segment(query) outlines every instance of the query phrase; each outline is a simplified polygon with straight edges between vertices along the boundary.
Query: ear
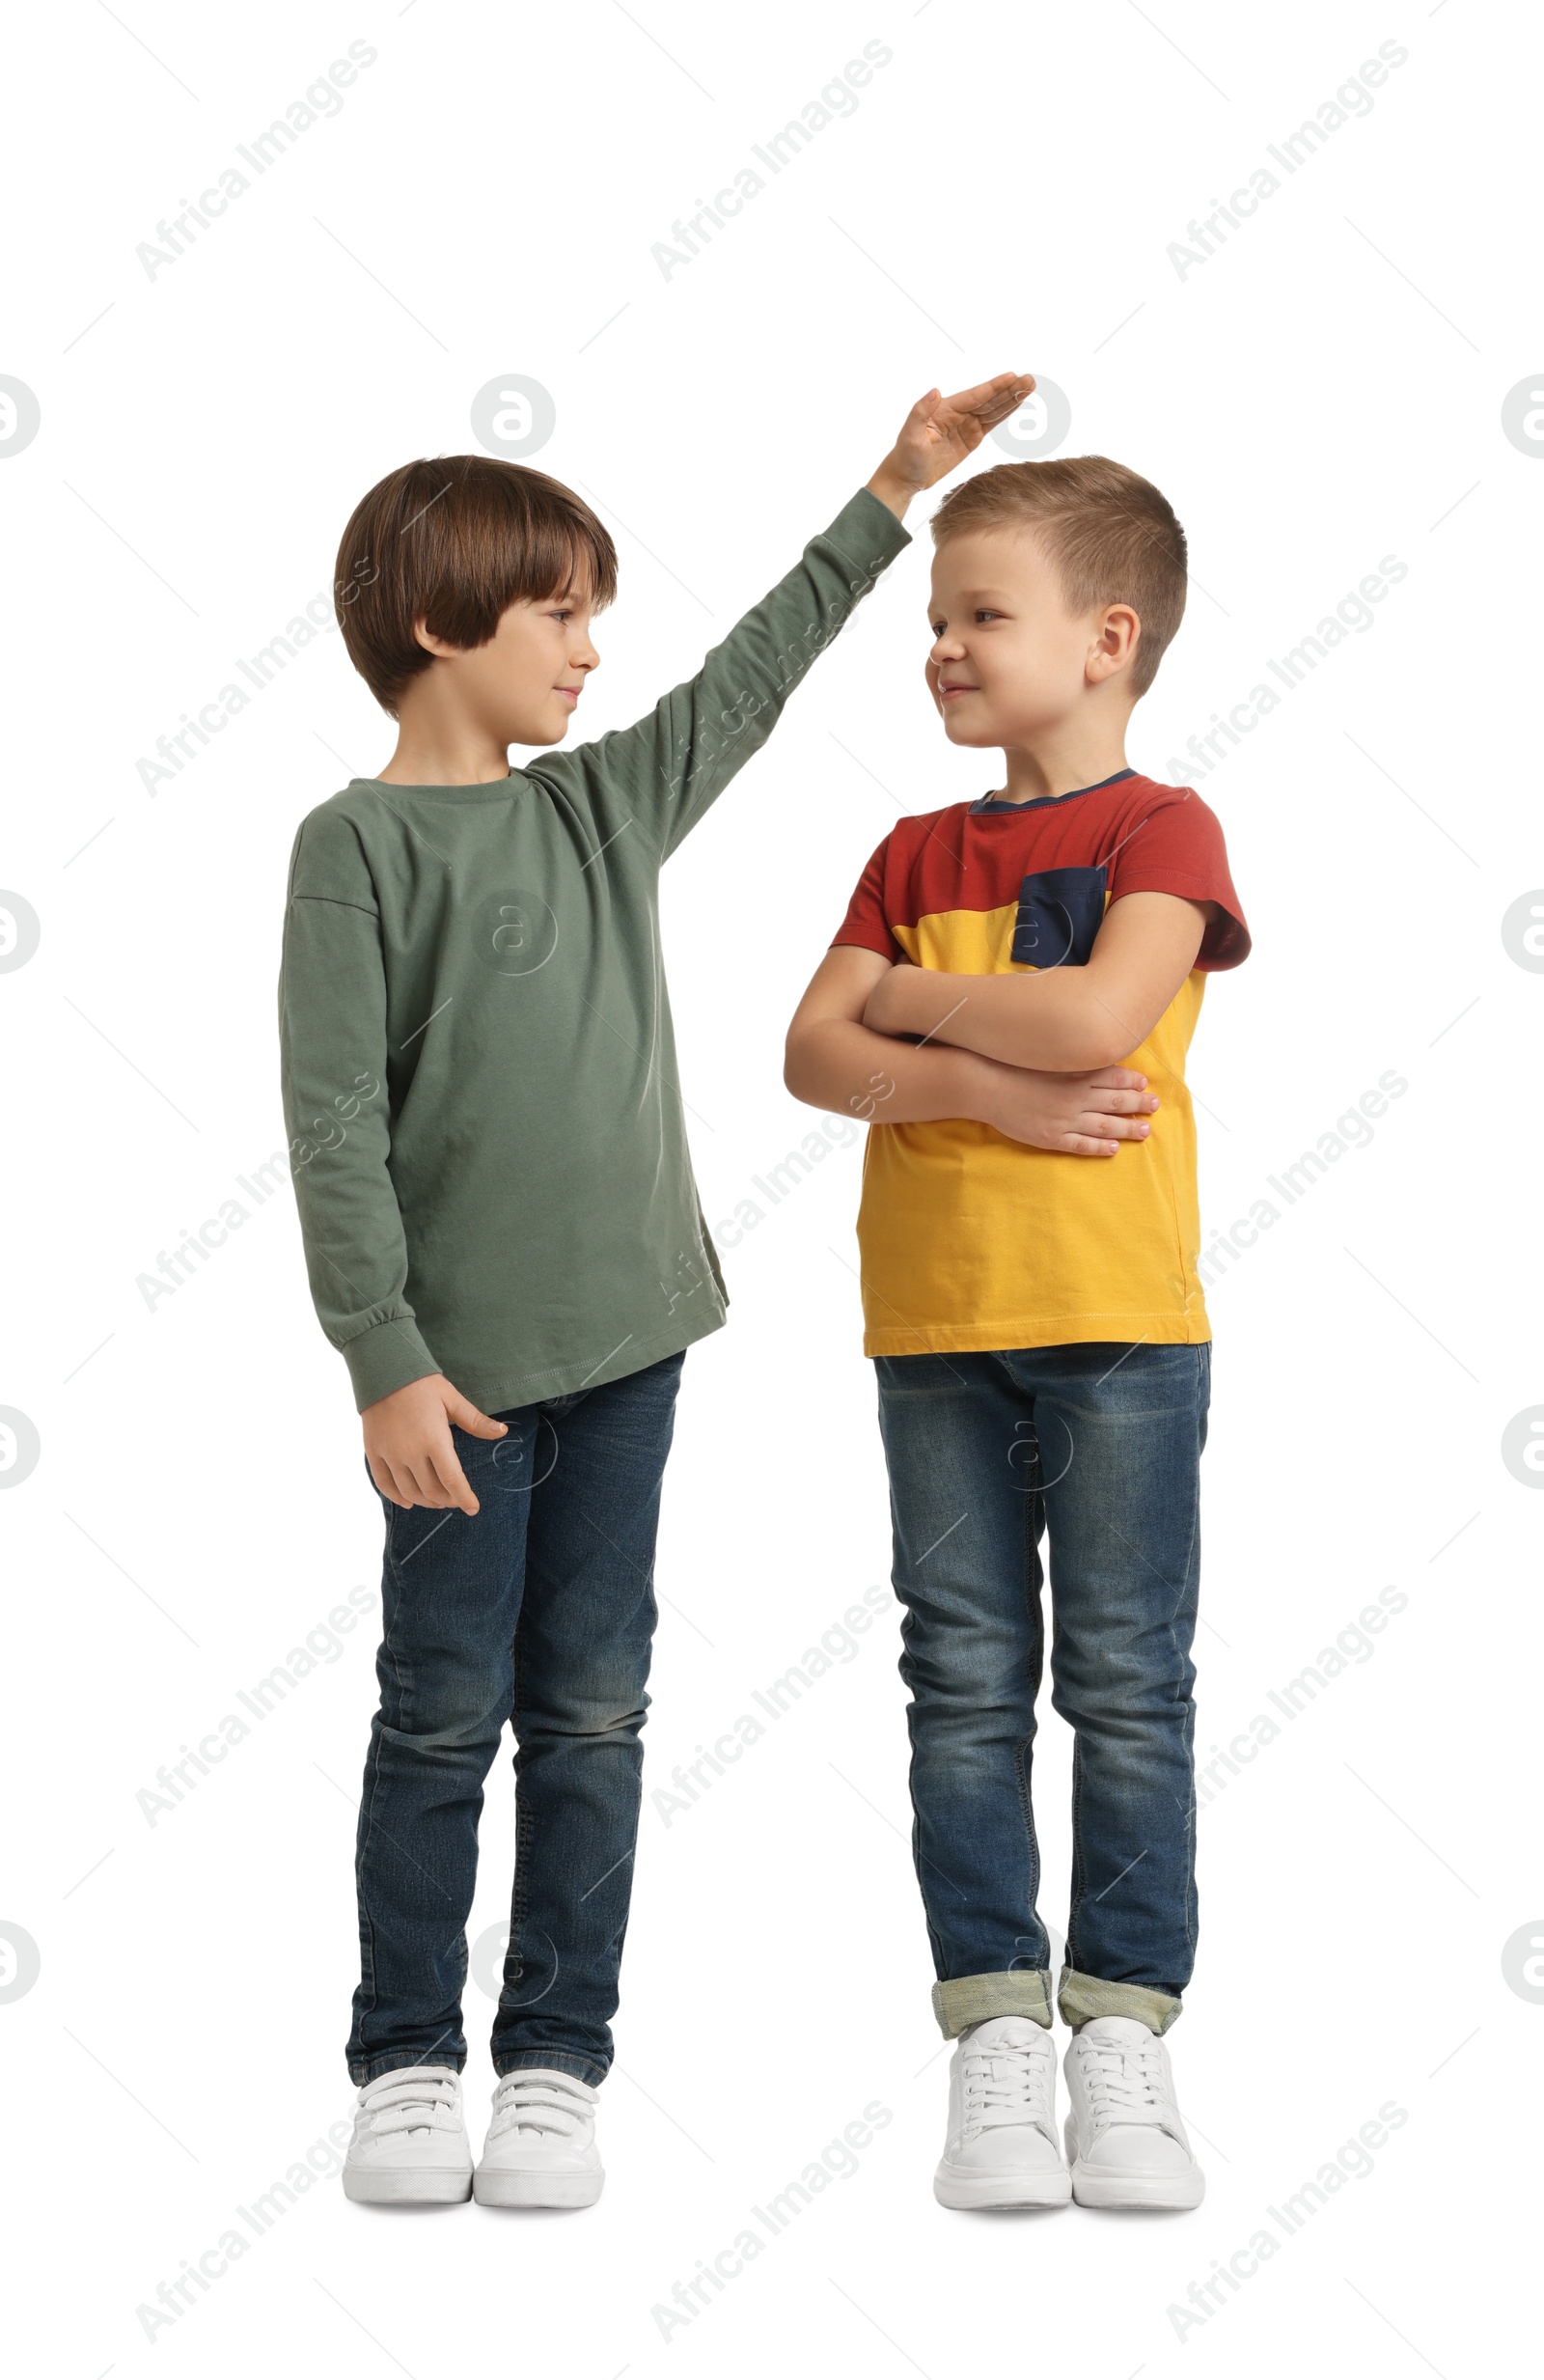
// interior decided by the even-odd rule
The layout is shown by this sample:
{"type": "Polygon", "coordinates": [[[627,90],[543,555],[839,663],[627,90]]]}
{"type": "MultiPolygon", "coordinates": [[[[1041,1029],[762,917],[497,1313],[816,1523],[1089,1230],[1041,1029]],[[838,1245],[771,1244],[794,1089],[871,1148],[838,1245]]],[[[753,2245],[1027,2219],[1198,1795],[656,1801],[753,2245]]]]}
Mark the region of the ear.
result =
{"type": "Polygon", "coordinates": [[[1090,682],[1102,682],[1113,677],[1130,662],[1135,652],[1141,632],[1140,617],[1130,605],[1109,605],[1101,616],[1085,670],[1090,682]]]}
{"type": "Polygon", "coordinates": [[[435,657],[447,657],[455,655],[461,650],[427,629],[425,617],[421,615],[414,619],[413,627],[415,640],[421,648],[435,657]]]}

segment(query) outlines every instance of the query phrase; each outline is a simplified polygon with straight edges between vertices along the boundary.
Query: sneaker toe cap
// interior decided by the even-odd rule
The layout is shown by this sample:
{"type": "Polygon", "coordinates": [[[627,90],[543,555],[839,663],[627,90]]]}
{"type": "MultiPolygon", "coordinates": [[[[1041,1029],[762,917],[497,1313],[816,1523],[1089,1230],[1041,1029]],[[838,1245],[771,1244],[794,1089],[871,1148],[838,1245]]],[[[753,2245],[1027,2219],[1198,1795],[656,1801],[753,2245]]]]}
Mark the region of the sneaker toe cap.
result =
{"type": "Polygon", "coordinates": [[[436,2127],[431,2130],[408,2130],[367,2137],[351,2145],[346,2162],[350,2165],[374,2171],[413,2170],[418,2168],[471,2166],[470,2142],[464,2130],[436,2127]]]}
{"type": "Polygon", "coordinates": [[[1080,2160],[1090,2171],[1122,2176],[1160,2178],[1191,2173],[1195,2160],[1184,2145],[1169,2133],[1150,2126],[1117,2125],[1106,2129],[1080,2160]]]}
{"type": "Polygon", "coordinates": [[[1063,2164],[1058,2147],[1036,2127],[1029,2125],[1003,2125],[987,2128],[971,2139],[951,2145],[949,2161],[957,2171],[984,2175],[1028,2172],[1055,2172],[1063,2164]]]}

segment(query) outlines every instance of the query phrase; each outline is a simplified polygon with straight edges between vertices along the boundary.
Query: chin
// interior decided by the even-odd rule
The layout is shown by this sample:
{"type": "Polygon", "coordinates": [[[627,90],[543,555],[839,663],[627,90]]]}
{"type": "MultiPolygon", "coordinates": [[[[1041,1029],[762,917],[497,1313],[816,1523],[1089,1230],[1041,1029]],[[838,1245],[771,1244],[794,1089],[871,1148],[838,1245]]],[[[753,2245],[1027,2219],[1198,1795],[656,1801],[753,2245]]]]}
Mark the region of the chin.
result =
{"type": "Polygon", "coordinates": [[[942,721],[947,738],[951,744],[972,749],[997,745],[1000,739],[991,730],[979,726],[972,728],[946,708],[942,714],[942,721]]]}

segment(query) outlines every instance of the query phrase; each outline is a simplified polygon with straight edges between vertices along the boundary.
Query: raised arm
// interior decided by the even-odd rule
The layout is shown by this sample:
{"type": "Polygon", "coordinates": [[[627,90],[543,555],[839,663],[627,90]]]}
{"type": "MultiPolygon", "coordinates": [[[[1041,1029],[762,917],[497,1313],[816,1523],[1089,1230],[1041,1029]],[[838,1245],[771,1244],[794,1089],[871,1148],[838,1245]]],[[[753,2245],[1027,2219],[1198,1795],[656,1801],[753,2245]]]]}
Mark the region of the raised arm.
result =
{"type": "Polygon", "coordinates": [[[1167,1010],[1195,964],[1207,924],[1218,904],[1156,892],[1137,892],[1112,901],[1086,964],[996,975],[960,975],[897,963],[877,979],[864,1011],[867,1025],[884,1034],[924,1036],[1010,1065],[1062,1071],[1114,1065],[1136,1050],[1167,1010]]]}
{"type": "Polygon", "coordinates": [[[785,1080],[789,1093],[808,1104],[871,1123],[901,1124],[963,1118],[990,1124],[1007,1137],[1047,1149],[1086,1156],[1114,1156],[1121,1140],[1145,1139],[1158,1099],[1146,1092],[1145,1077],[1117,1066],[1093,1074],[1047,1074],[999,1063],[964,1048],[896,1040],[862,1021],[877,985],[893,971],[885,958],[859,946],[841,945],[828,952],[794,1013],[786,1038],[785,1080]]]}
{"type": "Polygon", "coordinates": [[[572,751],[541,754],[529,769],[590,804],[601,841],[628,826],[649,838],[662,859],[668,857],[770,733],[788,697],[885,568],[910,540],[900,522],[910,501],[971,454],[990,428],[1015,411],[1034,385],[1032,376],[1005,374],[948,399],[933,389],[912,408],[890,454],[822,534],[810,541],[796,565],[708,654],[695,677],[672,689],[642,720],[572,751]]]}

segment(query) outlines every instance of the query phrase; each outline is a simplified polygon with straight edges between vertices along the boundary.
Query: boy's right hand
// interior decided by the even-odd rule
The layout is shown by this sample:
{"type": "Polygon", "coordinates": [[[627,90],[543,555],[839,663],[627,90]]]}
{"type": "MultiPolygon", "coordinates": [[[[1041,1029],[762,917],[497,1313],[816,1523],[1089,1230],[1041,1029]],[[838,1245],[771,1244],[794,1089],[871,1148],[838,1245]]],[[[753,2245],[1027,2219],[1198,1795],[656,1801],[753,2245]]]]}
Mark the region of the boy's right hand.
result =
{"type": "Polygon", "coordinates": [[[472,1516],[481,1509],[455,1452],[451,1424],[477,1437],[498,1440],[507,1434],[508,1425],[482,1413],[443,1374],[434,1373],[421,1378],[365,1407],[362,1417],[367,1463],[379,1493],[400,1508],[457,1508],[472,1516]]]}
{"type": "Polygon", "coordinates": [[[934,387],[912,407],[891,451],[867,485],[898,517],[903,517],[912,497],[929,488],[974,452],[987,432],[1017,412],[1035,386],[1034,374],[1004,373],[983,383],[946,398],[934,387]]]}
{"type": "Polygon", "coordinates": [[[1087,1157],[1115,1156],[1121,1141],[1144,1141],[1151,1129],[1144,1119],[1159,1108],[1158,1097],[1146,1090],[1146,1076],[1119,1065],[1081,1074],[1059,1074],[1020,1068],[989,1061],[994,1076],[981,1119],[1008,1138],[1044,1149],[1087,1157]]]}

